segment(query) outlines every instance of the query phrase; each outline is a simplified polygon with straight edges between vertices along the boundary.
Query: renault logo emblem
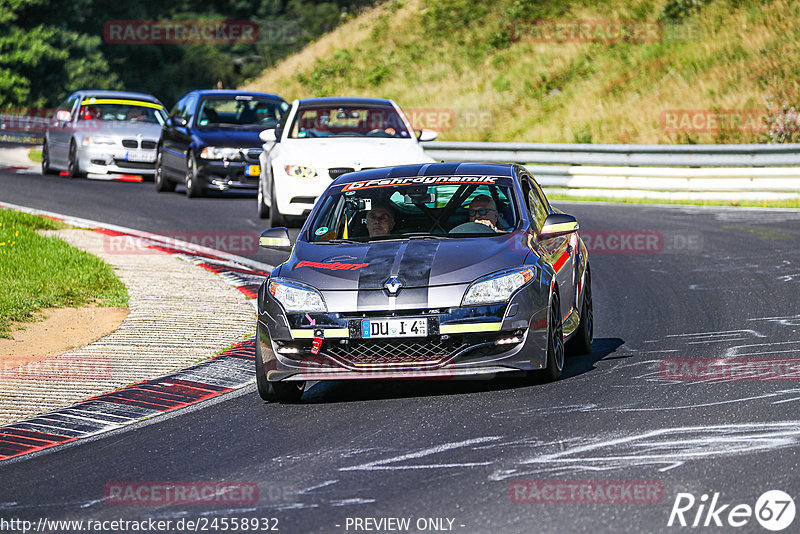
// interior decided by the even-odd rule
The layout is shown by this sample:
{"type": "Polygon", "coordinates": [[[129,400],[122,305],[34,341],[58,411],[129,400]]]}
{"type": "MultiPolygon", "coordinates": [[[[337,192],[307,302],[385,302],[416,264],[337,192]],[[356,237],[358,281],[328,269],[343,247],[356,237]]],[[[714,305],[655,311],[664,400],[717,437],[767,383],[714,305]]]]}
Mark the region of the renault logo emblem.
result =
{"type": "Polygon", "coordinates": [[[384,284],[384,286],[391,296],[395,296],[401,288],[402,284],[398,277],[392,275],[384,284]]]}

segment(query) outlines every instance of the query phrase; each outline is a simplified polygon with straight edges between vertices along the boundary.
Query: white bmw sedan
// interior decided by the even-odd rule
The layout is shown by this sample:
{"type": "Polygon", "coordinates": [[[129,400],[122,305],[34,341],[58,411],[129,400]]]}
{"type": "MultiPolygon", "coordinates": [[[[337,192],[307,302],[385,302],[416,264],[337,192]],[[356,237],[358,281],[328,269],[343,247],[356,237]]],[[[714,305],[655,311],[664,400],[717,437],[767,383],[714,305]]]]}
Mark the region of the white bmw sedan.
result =
{"type": "Polygon", "coordinates": [[[272,227],[300,222],[309,214],[317,199],[332,181],[345,173],[386,166],[435,162],[422,149],[420,142],[435,140],[437,133],[431,130],[415,131],[402,111],[393,101],[385,99],[352,97],[322,97],[296,100],[276,128],[263,131],[260,136],[265,145],[259,161],[261,165],[258,193],[258,210],[260,218],[269,219],[272,227]]]}

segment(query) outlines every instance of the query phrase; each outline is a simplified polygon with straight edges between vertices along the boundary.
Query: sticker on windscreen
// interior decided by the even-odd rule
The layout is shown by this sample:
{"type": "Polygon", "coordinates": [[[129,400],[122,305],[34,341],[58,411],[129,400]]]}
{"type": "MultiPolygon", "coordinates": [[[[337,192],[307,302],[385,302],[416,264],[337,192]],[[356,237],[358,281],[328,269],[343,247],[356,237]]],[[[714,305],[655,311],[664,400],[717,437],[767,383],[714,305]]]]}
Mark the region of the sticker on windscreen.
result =
{"type": "Polygon", "coordinates": [[[329,231],[328,227],[319,227],[315,232],[316,235],[319,236],[323,235],[329,231]]]}

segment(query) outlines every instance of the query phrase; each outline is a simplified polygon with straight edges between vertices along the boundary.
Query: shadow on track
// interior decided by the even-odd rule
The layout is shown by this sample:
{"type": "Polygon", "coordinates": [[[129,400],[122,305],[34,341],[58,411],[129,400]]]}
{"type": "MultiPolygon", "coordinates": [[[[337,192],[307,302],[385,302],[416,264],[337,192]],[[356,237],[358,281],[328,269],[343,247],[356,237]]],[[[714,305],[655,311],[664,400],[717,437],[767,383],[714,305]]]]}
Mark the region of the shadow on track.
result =
{"type": "MultiPolygon", "coordinates": [[[[546,383],[534,377],[528,378],[516,374],[511,376],[464,379],[396,380],[346,380],[318,382],[305,392],[301,400],[302,404],[349,402],[403,398],[444,396],[507,390],[542,385],[546,383]]],[[[561,381],[589,372],[595,368],[595,363],[612,354],[625,342],[619,338],[596,338],[593,342],[591,354],[567,358],[561,381]]]]}

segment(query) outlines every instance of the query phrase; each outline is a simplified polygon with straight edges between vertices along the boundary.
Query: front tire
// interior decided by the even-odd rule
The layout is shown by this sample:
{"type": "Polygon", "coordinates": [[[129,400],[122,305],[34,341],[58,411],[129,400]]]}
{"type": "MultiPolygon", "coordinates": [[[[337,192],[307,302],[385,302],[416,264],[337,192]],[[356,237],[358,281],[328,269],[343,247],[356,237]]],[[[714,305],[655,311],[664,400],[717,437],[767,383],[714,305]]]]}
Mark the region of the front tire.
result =
{"type": "Polygon", "coordinates": [[[286,225],[286,218],[278,212],[277,202],[274,185],[274,182],[271,186],[271,198],[269,214],[270,218],[270,228],[278,227],[286,225]]]}
{"type": "Polygon", "coordinates": [[[70,143],[69,151],[68,162],[67,174],[69,178],[75,178],[82,177],[84,174],[81,172],[77,155],[77,149],[74,139],[70,143]]]}
{"type": "Polygon", "coordinates": [[[174,192],[176,184],[172,182],[165,176],[161,148],[158,148],[154,177],[155,187],[157,192],[174,192]]]}
{"type": "Polygon", "coordinates": [[[259,395],[265,402],[296,403],[301,399],[305,386],[305,382],[301,381],[279,382],[271,382],[267,380],[263,363],[259,341],[256,338],[255,345],[256,382],[259,395]]]}
{"type": "Polygon", "coordinates": [[[201,185],[199,182],[196,164],[194,157],[190,152],[187,158],[186,167],[185,185],[186,189],[186,194],[188,198],[196,198],[203,195],[203,190],[201,185]]]}
{"type": "Polygon", "coordinates": [[[43,145],[42,152],[41,165],[42,175],[53,175],[58,173],[50,166],[50,160],[48,144],[47,144],[46,139],[43,145]]]}
{"type": "Polygon", "coordinates": [[[565,356],[563,336],[563,327],[560,314],[560,302],[558,292],[552,294],[548,318],[548,329],[546,366],[542,373],[544,380],[550,382],[560,380],[563,371],[565,356]]]}
{"type": "Polygon", "coordinates": [[[587,264],[583,297],[580,314],[580,321],[575,334],[565,345],[566,354],[571,356],[591,353],[592,349],[593,333],[593,309],[590,271],[587,264]]]}
{"type": "Polygon", "coordinates": [[[263,187],[263,181],[260,180],[258,190],[258,195],[257,199],[258,207],[258,215],[260,219],[265,219],[269,218],[270,212],[270,208],[266,204],[264,200],[263,187]]]}

